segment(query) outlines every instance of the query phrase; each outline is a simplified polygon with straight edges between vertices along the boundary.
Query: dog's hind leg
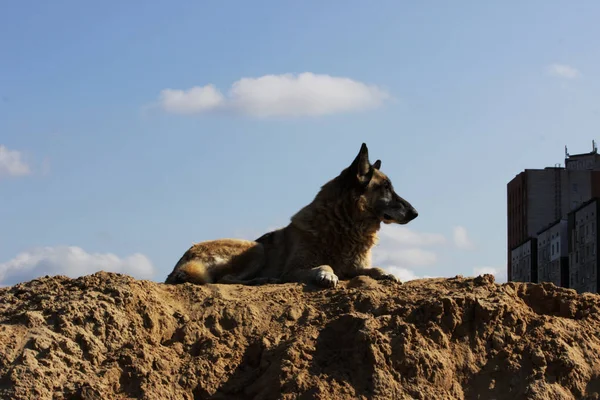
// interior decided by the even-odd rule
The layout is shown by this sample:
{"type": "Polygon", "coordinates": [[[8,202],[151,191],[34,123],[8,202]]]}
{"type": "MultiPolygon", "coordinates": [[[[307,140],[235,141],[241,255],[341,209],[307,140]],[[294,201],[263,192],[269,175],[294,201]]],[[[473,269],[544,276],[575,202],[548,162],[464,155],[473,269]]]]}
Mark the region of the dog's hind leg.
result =
{"type": "Polygon", "coordinates": [[[266,259],[265,258],[264,248],[262,244],[258,243],[256,245],[232,259],[231,264],[229,268],[229,272],[219,277],[216,283],[227,284],[258,285],[281,282],[278,278],[270,277],[263,277],[259,275],[264,267],[266,259]]]}
{"type": "Polygon", "coordinates": [[[339,279],[335,274],[330,265],[321,265],[320,266],[308,269],[304,269],[294,270],[286,274],[282,277],[282,281],[289,282],[312,283],[322,287],[332,288],[337,286],[339,279]]]}

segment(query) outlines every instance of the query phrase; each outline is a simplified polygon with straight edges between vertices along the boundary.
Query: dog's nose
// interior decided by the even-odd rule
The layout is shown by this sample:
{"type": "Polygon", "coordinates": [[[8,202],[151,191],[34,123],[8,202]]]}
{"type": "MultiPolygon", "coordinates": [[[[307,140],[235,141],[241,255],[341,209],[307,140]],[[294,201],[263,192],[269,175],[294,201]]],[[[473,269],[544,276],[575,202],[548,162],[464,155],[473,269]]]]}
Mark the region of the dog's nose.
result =
{"type": "Polygon", "coordinates": [[[412,208],[410,208],[407,213],[407,217],[411,220],[415,219],[418,215],[418,213],[416,209],[412,208]]]}

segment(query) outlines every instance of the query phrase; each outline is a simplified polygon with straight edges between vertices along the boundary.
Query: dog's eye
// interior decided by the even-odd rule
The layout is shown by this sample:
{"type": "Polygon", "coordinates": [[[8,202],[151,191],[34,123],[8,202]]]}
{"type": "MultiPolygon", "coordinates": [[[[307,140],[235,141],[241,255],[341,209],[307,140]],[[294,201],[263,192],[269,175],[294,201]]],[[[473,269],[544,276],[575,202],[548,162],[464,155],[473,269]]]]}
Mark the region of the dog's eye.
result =
{"type": "Polygon", "coordinates": [[[390,181],[386,180],[387,181],[384,181],[383,185],[382,185],[385,190],[389,190],[391,189],[391,185],[390,181]]]}

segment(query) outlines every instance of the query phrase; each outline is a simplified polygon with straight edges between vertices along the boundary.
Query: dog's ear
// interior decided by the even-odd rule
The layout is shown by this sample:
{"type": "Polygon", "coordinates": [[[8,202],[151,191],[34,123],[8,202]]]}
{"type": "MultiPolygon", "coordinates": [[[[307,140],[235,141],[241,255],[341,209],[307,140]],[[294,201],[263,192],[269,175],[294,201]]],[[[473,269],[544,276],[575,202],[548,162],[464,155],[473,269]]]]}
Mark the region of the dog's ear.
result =
{"type": "Polygon", "coordinates": [[[381,160],[376,160],[374,164],[373,162],[373,165],[372,165],[374,169],[379,170],[380,170],[381,164],[381,160]]]}
{"type": "Polygon", "coordinates": [[[358,154],[353,162],[350,167],[351,171],[354,173],[358,180],[362,185],[367,185],[370,181],[372,177],[374,171],[369,161],[368,154],[368,149],[365,143],[363,143],[358,154]]]}

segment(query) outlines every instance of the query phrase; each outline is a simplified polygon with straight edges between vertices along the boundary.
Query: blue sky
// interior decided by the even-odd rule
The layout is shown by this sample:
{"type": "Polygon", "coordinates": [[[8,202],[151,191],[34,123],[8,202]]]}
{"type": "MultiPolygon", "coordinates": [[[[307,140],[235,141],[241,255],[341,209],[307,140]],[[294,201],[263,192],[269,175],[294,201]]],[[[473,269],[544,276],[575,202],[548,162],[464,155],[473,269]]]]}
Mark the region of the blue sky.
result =
{"type": "Polygon", "coordinates": [[[368,143],[372,161],[379,158],[398,191],[417,208],[421,216],[406,227],[385,227],[373,261],[404,277],[469,275],[496,270],[501,280],[506,266],[506,183],[524,168],[541,168],[563,162],[565,144],[571,154],[590,151],[600,125],[600,55],[598,48],[600,2],[463,2],[427,4],[394,1],[364,2],[227,2],[157,1],[144,3],[105,1],[101,3],[20,1],[4,5],[0,21],[0,284],[9,284],[46,274],[82,275],[104,269],[162,281],[192,242],[221,237],[256,237],[268,229],[286,224],[293,213],[312,200],[320,186],[350,164],[362,142],[368,143]]]}

